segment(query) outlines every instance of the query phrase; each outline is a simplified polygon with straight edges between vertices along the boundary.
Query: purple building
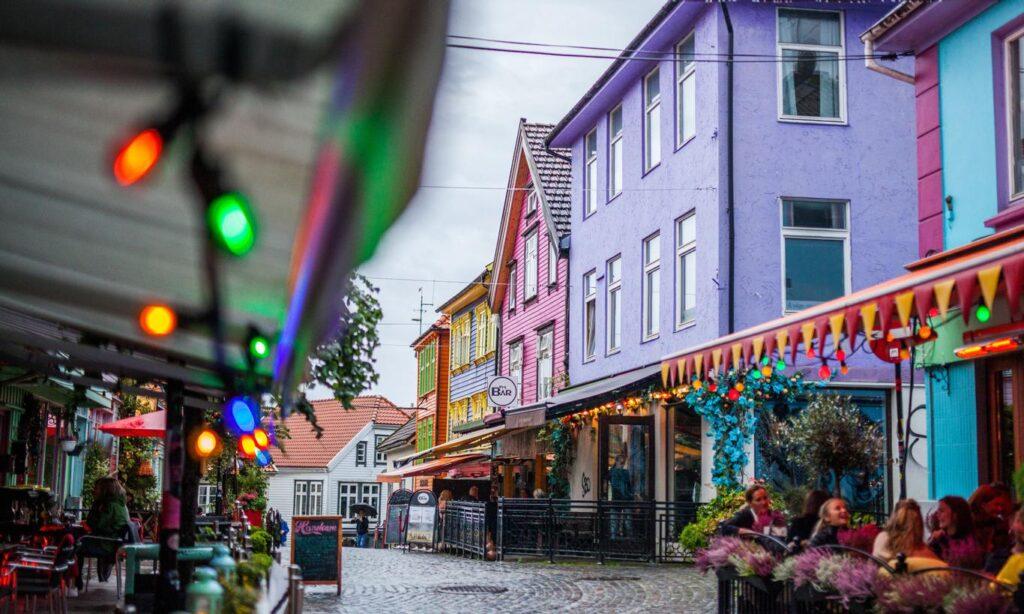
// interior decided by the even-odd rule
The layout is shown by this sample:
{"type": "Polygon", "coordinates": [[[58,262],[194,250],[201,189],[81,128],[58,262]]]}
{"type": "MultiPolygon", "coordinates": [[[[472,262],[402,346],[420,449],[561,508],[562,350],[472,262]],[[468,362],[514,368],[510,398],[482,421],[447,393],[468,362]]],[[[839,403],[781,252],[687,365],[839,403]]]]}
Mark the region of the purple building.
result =
{"type": "MultiPolygon", "coordinates": [[[[885,3],[716,3],[668,2],[609,68],[548,136],[548,146],[571,149],[573,161],[571,207],[569,389],[562,394],[572,400],[573,390],[601,388],[589,383],[607,379],[652,379],[663,356],[888,279],[917,257],[914,89],[866,68],[860,36],[892,6],[885,3]]],[[[657,470],[651,474],[654,484],[634,484],[645,496],[681,500],[699,496],[699,483],[707,484],[707,461],[698,484],[692,468],[710,449],[698,418],[681,408],[666,418],[652,407],[646,443],[657,470]]],[[[834,382],[853,394],[867,414],[887,425],[891,411],[892,370],[864,360],[834,382]]],[[[592,447],[612,455],[592,470],[600,497],[617,449],[635,449],[636,424],[600,428],[592,447]]],[[[889,64],[912,72],[914,62],[902,58],[889,64]]]]}

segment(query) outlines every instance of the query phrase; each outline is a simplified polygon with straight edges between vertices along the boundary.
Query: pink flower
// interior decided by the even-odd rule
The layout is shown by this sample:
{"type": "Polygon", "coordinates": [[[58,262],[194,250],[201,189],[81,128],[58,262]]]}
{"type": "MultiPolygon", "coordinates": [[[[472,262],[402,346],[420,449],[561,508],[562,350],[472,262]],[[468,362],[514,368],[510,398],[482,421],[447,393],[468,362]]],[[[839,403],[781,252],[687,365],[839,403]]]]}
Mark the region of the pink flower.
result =
{"type": "Polygon", "coordinates": [[[873,523],[869,523],[856,528],[840,530],[837,537],[840,544],[846,546],[855,548],[869,552],[872,551],[875,539],[880,532],[879,528],[873,523]]]}

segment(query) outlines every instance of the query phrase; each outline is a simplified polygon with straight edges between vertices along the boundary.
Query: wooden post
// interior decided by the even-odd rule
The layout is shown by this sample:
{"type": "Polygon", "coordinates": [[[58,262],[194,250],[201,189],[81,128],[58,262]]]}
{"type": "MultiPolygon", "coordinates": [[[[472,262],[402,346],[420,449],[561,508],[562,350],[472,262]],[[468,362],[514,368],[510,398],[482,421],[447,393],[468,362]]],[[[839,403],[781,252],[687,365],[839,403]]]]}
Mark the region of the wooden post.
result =
{"type": "Polygon", "coordinates": [[[512,463],[504,464],[503,487],[503,492],[502,496],[506,498],[516,498],[515,488],[514,473],[512,463]]]}
{"type": "Polygon", "coordinates": [[[534,489],[540,489],[547,493],[547,479],[545,463],[546,455],[544,454],[536,454],[534,460],[534,489]]]}

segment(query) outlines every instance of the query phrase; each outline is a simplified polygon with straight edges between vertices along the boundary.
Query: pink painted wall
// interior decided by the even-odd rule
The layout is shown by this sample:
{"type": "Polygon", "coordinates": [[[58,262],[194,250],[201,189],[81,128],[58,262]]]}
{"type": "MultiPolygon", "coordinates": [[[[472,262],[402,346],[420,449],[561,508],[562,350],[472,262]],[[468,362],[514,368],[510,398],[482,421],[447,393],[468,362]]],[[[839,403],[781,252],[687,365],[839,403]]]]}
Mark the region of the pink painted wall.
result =
{"type": "MultiPolygon", "coordinates": [[[[567,371],[566,323],[568,259],[566,254],[559,254],[557,269],[557,285],[547,286],[548,240],[558,240],[549,233],[541,209],[527,215],[525,206],[526,190],[517,190],[517,197],[512,205],[508,233],[515,240],[511,258],[516,262],[517,292],[515,310],[508,310],[509,297],[506,291],[501,298],[501,351],[500,372],[508,375],[509,346],[520,339],[523,344],[523,370],[520,406],[537,402],[537,373],[536,364],[538,331],[552,323],[554,328],[553,360],[554,390],[564,388],[567,371]],[[538,290],[536,298],[524,303],[525,237],[534,229],[538,229],[538,290]]],[[[531,182],[524,156],[520,154],[515,187],[524,188],[531,182]]],[[[506,261],[502,282],[509,282],[507,267],[510,263],[506,261]]]]}
{"type": "Polygon", "coordinates": [[[919,255],[923,257],[943,250],[944,196],[942,176],[942,169],[939,92],[938,47],[933,46],[916,56],[915,73],[917,157],[919,255]]]}

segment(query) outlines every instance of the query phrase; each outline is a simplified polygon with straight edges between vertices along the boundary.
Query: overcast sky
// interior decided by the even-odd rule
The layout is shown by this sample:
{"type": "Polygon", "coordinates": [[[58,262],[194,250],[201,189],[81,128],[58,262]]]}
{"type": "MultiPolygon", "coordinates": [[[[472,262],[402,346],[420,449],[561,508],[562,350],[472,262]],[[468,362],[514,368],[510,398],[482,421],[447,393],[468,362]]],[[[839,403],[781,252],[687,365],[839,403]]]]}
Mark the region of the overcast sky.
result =
{"type": "MultiPolygon", "coordinates": [[[[554,123],[561,119],[611,62],[605,59],[562,58],[449,48],[447,53],[428,139],[422,185],[503,188],[507,182],[519,118],[554,123]]],[[[416,316],[420,288],[429,307],[423,319],[428,323],[437,318],[436,308],[473,279],[493,256],[504,195],[503,189],[421,189],[401,219],[390,230],[372,261],[360,270],[378,286],[384,314],[377,360],[380,383],[372,392],[386,396],[395,403],[408,406],[415,402],[416,366],[410,343],[419,335],[419,327],[411,319],[416,316]],[[416,281],[396,281],[383,278],[404,278],[416,281]]],[[[449,34],[549,43],[624,47],[660,7],[664,0],[463,0],[453,2],[449,34]]]]}

